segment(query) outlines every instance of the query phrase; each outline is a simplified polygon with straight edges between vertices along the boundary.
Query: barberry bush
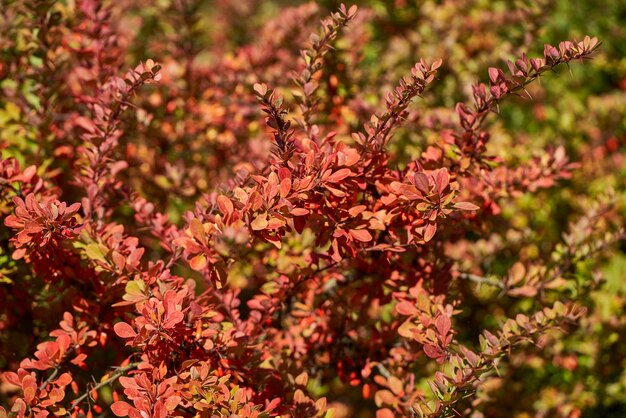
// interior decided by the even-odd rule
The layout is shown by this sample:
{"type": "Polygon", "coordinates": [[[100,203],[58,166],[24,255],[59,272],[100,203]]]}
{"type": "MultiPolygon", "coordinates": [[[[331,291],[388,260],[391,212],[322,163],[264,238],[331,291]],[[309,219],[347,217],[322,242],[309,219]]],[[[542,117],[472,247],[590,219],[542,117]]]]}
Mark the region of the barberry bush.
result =
{"type": "Polygon", "coordinates": [[[0,10],[0,279],[0,418],[61,416],[178,417],[372,417],[621,416],[626,410],[625,344],[626,258],[624,254],[626,109],[623,31],[607,19],[625,14],[622,3],[606,1],[612,15],[585,4],[575,8],[565,1],[506,2],[366,1],[357,7],[324,2],[286,5],[281,2],[172,0],[168,1],[20,0],[5,2],[0,10]]]}

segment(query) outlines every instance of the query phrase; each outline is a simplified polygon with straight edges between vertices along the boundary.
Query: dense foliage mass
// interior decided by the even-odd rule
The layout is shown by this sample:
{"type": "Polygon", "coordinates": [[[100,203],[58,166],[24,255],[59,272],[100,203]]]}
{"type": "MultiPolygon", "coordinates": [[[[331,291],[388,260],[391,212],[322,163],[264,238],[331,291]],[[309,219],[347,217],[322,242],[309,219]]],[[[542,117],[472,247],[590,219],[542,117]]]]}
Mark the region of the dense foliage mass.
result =
{"type": "Polygon", "coordinates": [[[626,29],[615,23],[626,16],[623,2],[516,1],[362,1],[358,8],[328,2],[288,4],[279,1],[123,0],[8,0],[0,8],[0,272],[0,418],[61,416],[180,417],[593,417],[626,415],[626,316],[625,193],[626,162],[626,29]]]}

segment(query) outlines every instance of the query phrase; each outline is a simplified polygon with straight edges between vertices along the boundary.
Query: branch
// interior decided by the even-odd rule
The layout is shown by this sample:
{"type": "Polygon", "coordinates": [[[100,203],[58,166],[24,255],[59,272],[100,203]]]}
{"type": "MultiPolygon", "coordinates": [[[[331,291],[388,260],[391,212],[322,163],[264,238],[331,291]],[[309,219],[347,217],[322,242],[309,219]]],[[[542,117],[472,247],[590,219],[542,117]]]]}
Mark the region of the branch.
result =
{"type": "Polygon", "coordinates": [[[136,368],[140,363],[131,363],[126,366],[118,368],[116,371],[105,380],[93,386],[88,390],[81,396],[73,401],[69,410],[73,410],[75,408],[83,401],[87,398],[92,390],[96,390],[97,391],[101,388],[112,383],[128,371],[136,368]]]}
{"type": "Polygon", "coordinates": [[[314,76],[323,68],[323,58],[332,48],[331,44],[335,39],[342,28],[346,27],[356,14],[358,6],[354,5],[347,9],[343,3],[337,12],[332,14],[322,22],[322,28],[319,34],[312,34],[310,38],[311,47],[300,51],[306,67],[298,74],[293,75],[294,82],[302,89],[293,96],[299,103],[302,113],[302,119],[300,122],[310,139],[312,131],[312,124],[311,120],[317,103],[313,96],[319,86],[319,82],[314,76]]]}
{"type": "Polygon", "coordinates": [[[58,365],[53,371],[51,375],[39,386],[39,390],[41,391],[45,389],[48,385],[50,383],[55,379],[58,374],[59,370],[59,369],[58,365]]]}
{"type": "Polygon", "coordinates": [[[504,283],[495,279],[491,278],[484,277],[469,273],[460,273],[459,278],[469,280],[474,282],[478,284],[479,288],[482,284],[486,284],[492,286],[500,288],[504,291],[505,287],[504,283]]]}

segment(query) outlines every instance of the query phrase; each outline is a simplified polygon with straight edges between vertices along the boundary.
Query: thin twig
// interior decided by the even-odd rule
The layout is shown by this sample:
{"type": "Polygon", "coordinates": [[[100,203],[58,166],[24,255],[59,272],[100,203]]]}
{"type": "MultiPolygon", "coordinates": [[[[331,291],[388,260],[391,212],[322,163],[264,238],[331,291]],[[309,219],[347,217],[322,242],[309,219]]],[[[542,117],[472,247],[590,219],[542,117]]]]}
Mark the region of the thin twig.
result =
{"type": "Polygon", "coordinates": [[[112,375],[105,380],[99,383],[92,387],[88,390],[82,395],[74,400],[71,405],[70,411],[79,405],[83,400],[87,398],[92,390],[98,390],[103,387],[112,383],[128,371],[133,369],[137,367],[140,363],[131,363],[126,366],[118,368],[112,375]]]}
{"type": "Polygon", "coordinates": [[[50,383],[55,379],[58,374],[59,370],[59,369],[58,365],[53,371],[51,375],[40,385],[39,389],[40,391],[45,389],[48,385],[50,383]]]}
{"type": "Polygon", "coordinates": [[[488,285],[497,287],[505,291],[505,286],[502,282],[495,279],[491,278],[484,277],[469,273],[460,273],[459,277],[462,279],[466,279],[478,283],[479,286],[483,284],[487,284],[488,285]]]}

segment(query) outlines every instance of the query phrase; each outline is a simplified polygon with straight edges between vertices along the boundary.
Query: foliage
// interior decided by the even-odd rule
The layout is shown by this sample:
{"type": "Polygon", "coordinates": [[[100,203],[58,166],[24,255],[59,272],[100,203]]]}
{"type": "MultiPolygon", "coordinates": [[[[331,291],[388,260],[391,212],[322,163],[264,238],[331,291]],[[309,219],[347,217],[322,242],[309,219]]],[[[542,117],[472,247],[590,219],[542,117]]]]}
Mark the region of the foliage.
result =
{"type": "Polygon", "coordinates": [[[0,301],[1,418],[33,416],[226,417],[320,417],[589,416],[625,411],[626,374],[607,367],[626,358],[620,339],[624,326],[624,173],[626,65],[613,57],[622,45],[604,24],[596,25],[605,44],[583,33],[534,53],[541,39],[563,34],[562,16],[578,19],[562,2],[384,2],[373,0],[358,6],[312,3],[288,7],[280,2],[116,1],[76,0],[9,1],[0,13],[0,191],[0,301]],[[594,78],[593,68],[616,79],[617,85],[603,85],[594,78]],[[544,8],[559,12],[550,19],[544,8]]]}

